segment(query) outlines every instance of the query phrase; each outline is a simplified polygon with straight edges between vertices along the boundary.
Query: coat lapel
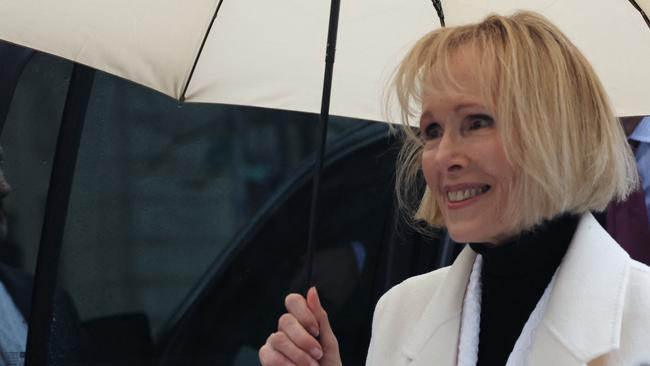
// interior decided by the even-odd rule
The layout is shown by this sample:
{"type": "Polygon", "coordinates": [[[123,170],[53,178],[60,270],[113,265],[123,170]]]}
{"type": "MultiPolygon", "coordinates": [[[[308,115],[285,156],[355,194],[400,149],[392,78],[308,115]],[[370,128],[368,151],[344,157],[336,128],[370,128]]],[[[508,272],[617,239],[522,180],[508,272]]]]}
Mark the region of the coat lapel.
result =
{"type": "Polygon", "coordinates": [[[467,246],[460,254],[449,269],[446,277],[441,286],[437,289],[422,316],[402,349],[403,353],[410,362],[406,363],[413,366],[426,365],[455,366],[458,344],[462,304],[469,277],[476,254],[467,246]]]}
{"type": "Polygon", "coordinates": [[[582,365],[619,347],[624,299],[629,269],[629,256],[607,233],[598,223],[591,214],[585,214],[580,221],[571,244],[558,270],[555,284],[552,290],[546,314],[535,339],[531,352],[531,365],[582,365]]]}

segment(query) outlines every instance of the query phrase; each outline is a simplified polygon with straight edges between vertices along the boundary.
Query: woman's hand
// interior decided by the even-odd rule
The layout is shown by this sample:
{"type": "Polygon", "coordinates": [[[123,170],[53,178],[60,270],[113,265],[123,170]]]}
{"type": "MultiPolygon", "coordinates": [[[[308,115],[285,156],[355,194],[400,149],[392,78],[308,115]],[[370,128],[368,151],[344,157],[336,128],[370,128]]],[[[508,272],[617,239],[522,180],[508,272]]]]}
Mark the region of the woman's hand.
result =
{"type": "Polygon", "coordinates": [[[340,357],[338,343],[330,325],[327,314],[321,305],[316,289],[313,287],[308,290],[306,298],[298,294],[290,294],[285,299],[285,306],[288,312],[280,317],[278,323],[278,331],[270,335],[266,342],[259,350],[259,356],[261,363],[265,366],[287,365],[310,366],[338,366],[342,365],[340,357]]]}

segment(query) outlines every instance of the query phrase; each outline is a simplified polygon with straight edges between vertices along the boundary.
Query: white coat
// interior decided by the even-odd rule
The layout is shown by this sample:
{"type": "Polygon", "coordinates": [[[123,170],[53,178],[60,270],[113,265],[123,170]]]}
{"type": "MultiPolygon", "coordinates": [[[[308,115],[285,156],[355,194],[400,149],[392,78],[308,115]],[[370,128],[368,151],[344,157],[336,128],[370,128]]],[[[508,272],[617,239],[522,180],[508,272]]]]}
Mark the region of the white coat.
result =
{"type": "MultiPolygon", "coordinates": [[[[580,221],[568,250],[559,267],[546,312],[534,338],[529,359],[530,366],[615,365],[628,365],[633,366],[650,365],[650,267],[632,260],[599,224],[591,214],[584,214],[580,221]]],[[[425,366],[456,366],[462,304],[470,273],[476,254],[467,246],[451,266],[408,279],[387,292],[377,304],[374,316],[371,341],[366,366],[425,366]]]]}

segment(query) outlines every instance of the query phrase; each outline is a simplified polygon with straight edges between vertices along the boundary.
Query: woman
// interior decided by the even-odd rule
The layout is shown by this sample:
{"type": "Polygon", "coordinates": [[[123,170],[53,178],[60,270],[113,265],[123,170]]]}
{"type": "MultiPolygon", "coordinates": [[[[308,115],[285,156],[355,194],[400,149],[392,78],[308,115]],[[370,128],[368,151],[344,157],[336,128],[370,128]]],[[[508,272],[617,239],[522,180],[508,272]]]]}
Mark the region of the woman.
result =
{"type": "MultiPolygon", "coordinates": [[[[404,203],[412,194],[419,169],[428,185],[415,216],[434,226],[444,225],[455,242],[470,243],[451,266],[403,281],[385,294],[376,306],[367,365],[639,365],[650,361],[650,268],[630,259],[589,212],[603,210],[610,201],[625,198],[638,183],[634,162],[621,127],[610,109],[603,88],[583,55],[552,25],[539,15],[526,12],[509,17],[493,16],[478,24],[437,30],[423,37],[403,60],[394,80],[405,126],[419,122],[419,134],[407,128],[398,174],[398,189],[404,203]]],[[[259,352],[262,364],[339,365],[338,345],[313,287],[305,298],[294,293],[286,298],[287,313],[280,318],[278,332],[271,335],[259,352]]]]}

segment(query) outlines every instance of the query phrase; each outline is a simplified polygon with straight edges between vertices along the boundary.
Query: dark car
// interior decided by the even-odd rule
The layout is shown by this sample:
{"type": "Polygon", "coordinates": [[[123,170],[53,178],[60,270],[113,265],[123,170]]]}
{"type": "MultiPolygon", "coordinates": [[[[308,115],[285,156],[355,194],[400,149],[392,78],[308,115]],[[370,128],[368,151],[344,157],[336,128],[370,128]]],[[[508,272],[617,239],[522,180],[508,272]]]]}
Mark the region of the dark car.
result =
{"type": "MultiPolygon", "coordinates": [[[[286,293],[304,291],[307,285],[317,285],[339,339],[344,365],[364,364],[375,302],[387,289],[407,277],[446,265],[458,251],[440,231],[423,236],[396,206],[394,190],[395,163],[400,143],[386,124],[332,117],[320,198],[315,251],[310,267],[306,247],[317,115],[237,106],[180,104],[161,94],[97,71],[88,97],[67,214],[60,218],[63,241],[59,257],[42,255],[52,245],[40,231],[48,225],[44,218],[60,129],[75,81],[72,63],[47,55],[14,49],[13,57],[29,62],[24,67],[3,68],[5,79],[19,79],[15,91],[6,84],[2,95],[7,117],[2,134],[6,174],[15,189],[7,199],[10,235],[0,248],[0,260],[29,274],[48,264],[57,276],[56,286],[48,288],[46,275],[34,277],[35,294],[49,291],[69,299],[72,316],[52,322],[49,332],[36,331],[32,322],[26,360],[38,365],[38,345],[46,342],[49,352],[46,361],[51,365],[67,363],[59,353],[71,351],[69,340],[54,331],[77,332],[79,363],[97,365],[257,365],[257,348],[276,327],[286,293]]],[[[59,307],[55,295],[51,308],[59,307]]]]}

